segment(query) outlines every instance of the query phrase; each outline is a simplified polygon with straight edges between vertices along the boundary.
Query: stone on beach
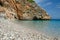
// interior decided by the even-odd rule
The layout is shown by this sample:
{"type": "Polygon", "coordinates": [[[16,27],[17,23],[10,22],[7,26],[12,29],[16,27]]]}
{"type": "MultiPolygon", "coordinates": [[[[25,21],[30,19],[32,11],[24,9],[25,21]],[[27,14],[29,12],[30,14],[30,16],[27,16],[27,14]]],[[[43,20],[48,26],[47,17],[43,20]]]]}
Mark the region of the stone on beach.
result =
{"type": "MultiPolygon", "coordinates": [[[[5,19],[1,19],[0,22],[0,40],[51,40],[51,38],[45,35],[44,35],[41,33],[37,31],[27,28],[21,27],[22,26],[18,24],[13,21],[5,19]],[[3,22],[3,20],[4,20],[4,21],[3,22]]],[[[16,21],[16,20],[15,19],[15,21],[16,21]]]]}
{"type": "Polygon", "coordinates": [[[14,22],[17,20],[14,20],[14,21],[2,18],[1,17],[0,24],[0,40],[58,40],[58,38],[54,38],[53,36],[53,38],[46,35],[42,33],[32,29],[28,28],[22,27],[24,25],[21,25],[14,22]]]}

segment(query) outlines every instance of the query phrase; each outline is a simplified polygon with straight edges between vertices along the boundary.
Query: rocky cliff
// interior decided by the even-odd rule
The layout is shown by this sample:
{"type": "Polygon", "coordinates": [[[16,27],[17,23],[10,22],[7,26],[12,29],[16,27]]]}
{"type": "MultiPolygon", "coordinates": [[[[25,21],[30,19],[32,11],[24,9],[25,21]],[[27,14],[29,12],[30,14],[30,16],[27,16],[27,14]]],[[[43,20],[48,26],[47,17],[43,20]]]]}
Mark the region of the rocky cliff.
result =
{"type": "Polygon", "coordinates": [[[8,18],[13,19],[13,18],[21,20],[30,20],[43,19],[50,19],[50,17],[45,10],[38,6],[35,2],[36,1],[30,0],[0,0],[0,14],[3,13],[7,19],[8,18]]]}

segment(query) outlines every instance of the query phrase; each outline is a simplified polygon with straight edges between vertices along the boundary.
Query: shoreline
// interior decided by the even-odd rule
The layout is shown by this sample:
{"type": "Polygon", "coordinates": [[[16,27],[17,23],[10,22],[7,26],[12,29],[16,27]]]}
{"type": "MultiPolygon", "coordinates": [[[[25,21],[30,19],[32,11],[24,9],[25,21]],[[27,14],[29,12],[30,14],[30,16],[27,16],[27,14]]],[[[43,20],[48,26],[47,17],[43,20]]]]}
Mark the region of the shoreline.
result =
{"type": "Polygon", "coordinates": [[[52,37],[49,37],[46,35],[35,30],[37,30],[29,29],[29,28],[24,28],[24,27],[22,27],[23,25],[22,26],[18,24],[14,23],[14,21],[7,20],[7,19],[5,20],[3,19],[3,20],[0,20],[0,38],[1,40],[52,40],[52,37]],[[4,21],[3,20],[4,20],[4,21]]]}

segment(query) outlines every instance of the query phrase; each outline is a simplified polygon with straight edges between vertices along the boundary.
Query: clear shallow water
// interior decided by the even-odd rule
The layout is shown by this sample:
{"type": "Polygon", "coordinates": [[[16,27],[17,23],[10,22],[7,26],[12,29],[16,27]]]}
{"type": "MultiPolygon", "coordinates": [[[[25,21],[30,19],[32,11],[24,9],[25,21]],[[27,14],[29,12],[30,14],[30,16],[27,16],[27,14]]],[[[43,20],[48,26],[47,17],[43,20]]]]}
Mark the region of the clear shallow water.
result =
{"type": "MultiPolygon", "coordinates": [[[[30,21],[20,21],[17,20],[13,22],[23,27],[27,27],[38,31],[43,33],[49,36],[56,37],[60,38],[60,20],[42,20],[30,21]]],[[[1,21],[4,21],[6,19],[1,18],[1,21]]]]}
{"type": "Polygon", "coordinates": [[[60,20],[38,20],[36,21],[18,21],[17,23],[21,25],[23,26],[21,27],[25,26],[23,27],[27,27],[41,32],[45,33],[47,35],[56,37],[60,37],[60,20]]]}

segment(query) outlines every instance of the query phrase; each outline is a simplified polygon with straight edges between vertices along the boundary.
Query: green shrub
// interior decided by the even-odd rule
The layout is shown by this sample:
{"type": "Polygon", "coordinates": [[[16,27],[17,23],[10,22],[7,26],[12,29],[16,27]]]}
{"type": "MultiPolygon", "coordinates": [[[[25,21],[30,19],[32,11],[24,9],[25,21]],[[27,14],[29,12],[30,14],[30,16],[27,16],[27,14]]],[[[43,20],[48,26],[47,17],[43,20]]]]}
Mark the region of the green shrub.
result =
{"type": "Polygon", "coordinates": [[[35,1],[32,0],[26,0],[32,3],[35,1]]]}

